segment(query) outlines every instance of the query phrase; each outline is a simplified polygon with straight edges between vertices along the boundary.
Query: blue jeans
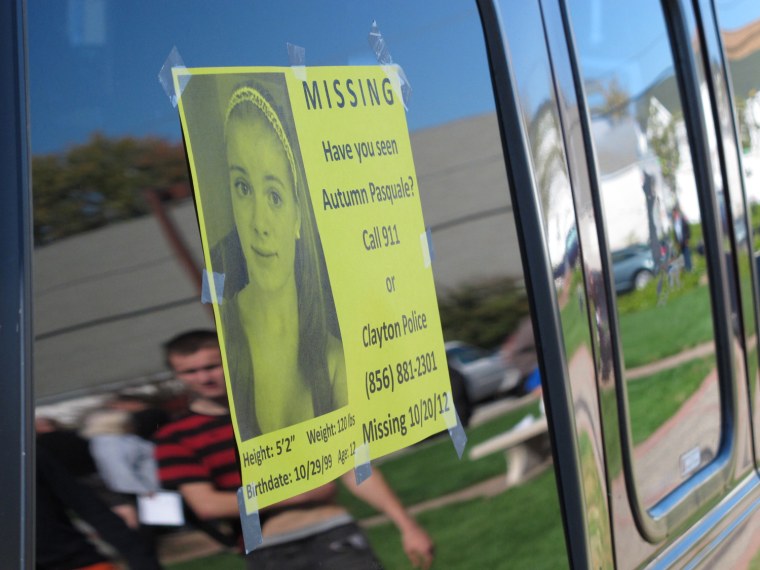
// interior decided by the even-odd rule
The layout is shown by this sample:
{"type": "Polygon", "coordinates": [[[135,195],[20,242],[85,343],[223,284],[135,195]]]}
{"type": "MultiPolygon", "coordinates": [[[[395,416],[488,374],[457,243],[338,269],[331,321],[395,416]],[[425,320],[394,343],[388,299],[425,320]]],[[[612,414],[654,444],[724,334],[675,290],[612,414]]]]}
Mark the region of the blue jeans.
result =
{"type": "Polygon", "coordinates": [[[684,267],[685,271],[690,272],[692,269],[692,264],[691,253],[690,249],[688,245],[681,246],[681,251],[683,255],[684,259],[684,267]]]}
{"type": "Polygon", "coordinates": [[[382,569],[382,566],[374,554],[363,531],[354,522],[295,541],[255,550],[245,558],[247,570],[309,570],[319,568],[327,570],[347,570],[382,569]]]}

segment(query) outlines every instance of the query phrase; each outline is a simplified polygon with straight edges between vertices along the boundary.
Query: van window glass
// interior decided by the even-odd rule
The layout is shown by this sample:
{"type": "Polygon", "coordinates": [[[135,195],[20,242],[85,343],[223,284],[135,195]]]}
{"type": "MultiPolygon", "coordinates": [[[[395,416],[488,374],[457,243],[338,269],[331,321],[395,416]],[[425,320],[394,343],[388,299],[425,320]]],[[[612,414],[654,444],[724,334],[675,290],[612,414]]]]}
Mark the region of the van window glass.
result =
{"type": "MultiPolygon", "coordinates": [[[[453,348],[448,363],[460,419],[467,423],[468,449],[459,461],[447,432],[375,464],[404,504],[415,509],[417,519],[436,544],[435,568],[558,567],[567,566],[561,515],[551,459],[548,428],[539,431],[536,461],[521,471],[512,450],[472,453],[478,445],[509,431],[544,421],[527,297],[482,28],[475,2],[403,2],[268,3],[243,0],[222,3],[91,0],[28,1],[34,216],[35,322],[34,371],[39,435],[64,459],[77,431],[93,422],[93,416],[124,412],[151,418],[138,435],[149,438],[156,425],[184,414],[191,396],[166,368],[161,344],[181,332],[215,327],[209,305],[202,304],[202,249],[178,116],[156,78],[173,45],[188,67],[247,66],[291,66],[287,43],[305,48],[306,73],[310,66],[376,65],[377,59],[367,40],[374,19],[394,60],[403,67],[412,89],[407,116],[424,219],[433,243],[432,266],[445,341],[453,348]],[[67,439],[44,434],[65,431],[67,439]]],[[[341,488],[337,501],[365,524],[370,544],[386,568],[408,567],[398,530],[372,508],[341,488]]],[[[160,534],[159,543],[186,540],[185,554],[210,541],[195,524],[192,532],[160,534]]],[[[209,568],[242,568],[242,559],[213,541],[209,568]]],[[[206,374],[217,366],[214,362],[192,365],[192,374],[206,374]]],[[[360,136],[374,136],[357,125],[360,136]]],[[[392,251],[384,259],[393,266],[392,251]]],[[[418,235],[404,238],[420,243],[418,235]]]]}
{"type": "MultiPolygon", "coordinates": [[[[741,158],[741,173],[747,202],[739,205],[738,211],[746,210],[747,217],[734,215],[734,223],[737,246],[749,247],[750,258],[748,264],[745,256],[739,255],[739,283],[742,293],[742,304],[746,338],[756,340],[747,342],[747,360],[750,394],[753,404],[755,434],[760,428],[760,414],[757,413],[760,395],[758,391],[758,350],[754,303],[757,299],[757,283],[753,287],[749,263],[755,263],[756,275],[760,275],[757,253],[760,249],[760,40],[760,5],[749,0],[738,1],[718,0],[715,6],[727,66],[738,134],[738,148],[741,158]]],[[[755,449],[760,445],[756,437],[755,449]]],[[[738,209],[732,204],[733,212],[738,209]]]]}
{"type": "Polygon", "coordinates": [[[590,121],[615,294],[622,373],[625,386],[633,471],[637,492],[645,507],[651,507],[709,463],[717,453],[721,430],[720,403],[709,285],[702,239],[701,213],[671,43],[660,3],[655,0],[634,3],[568,1],[590,121]]]}
{"type": "MultiPolygon", "coordinates": [[[[760,5],[750,0],[717,0],[715,4],[730,75],[733,99],[738,123],[740,150],[742,154],[746,192],[751,210],[753,228],[760,226],[760,43],[757,39],[760,32],[760,5]]],[[[760,249],[760,232],[754,231],[754,250],[760,249]]]]}

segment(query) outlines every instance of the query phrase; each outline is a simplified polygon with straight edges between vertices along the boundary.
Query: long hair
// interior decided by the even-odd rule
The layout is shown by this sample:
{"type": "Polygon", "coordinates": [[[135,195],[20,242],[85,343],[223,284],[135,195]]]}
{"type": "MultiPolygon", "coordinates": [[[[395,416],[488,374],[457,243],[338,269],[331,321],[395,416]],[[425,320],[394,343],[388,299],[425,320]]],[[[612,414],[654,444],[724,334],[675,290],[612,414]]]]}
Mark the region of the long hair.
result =
{"type": "MultiPolygon", "coordinates": [[[[225,139],[229,123],[236,121],[265,120],[280,139],[291,166],[295,197],[301,216],[300,239],[296,240],[294,270],[298,302],[299,331],[298,354],[298,369],[310,389],[315,418],[334,409],[327,357],[328,330],[324,271],[320,240],[308,193],[297,141],[290,123],[282,118],[287,116],[262,87],[249,83],[234,90],[229,102],[225,124],[225,139]]],[[[216,257],[221,263],[221,269],[225,274],[224,301],[222,305],[222,318],[236,418],[241,432],[240,437],[244,440],[259,434],[260,430],[255,417],[254,388],[254,374],[250,362],[250,353],[238,312],[246,309],[237,303],[237,293],[248,285],[248,271],[237,232],[234,228],[215,248],[216,257]]],[[[212,258],[215,271],[219,271],[212,258]]]]}

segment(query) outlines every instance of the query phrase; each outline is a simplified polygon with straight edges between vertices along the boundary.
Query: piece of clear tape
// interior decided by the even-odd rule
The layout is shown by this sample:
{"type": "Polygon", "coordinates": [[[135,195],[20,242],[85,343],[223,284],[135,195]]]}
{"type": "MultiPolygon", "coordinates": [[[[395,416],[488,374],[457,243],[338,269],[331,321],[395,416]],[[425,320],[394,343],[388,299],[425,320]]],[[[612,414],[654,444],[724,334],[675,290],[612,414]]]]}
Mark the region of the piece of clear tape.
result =
{"type": "Polygon", "coordinates": [[[448,410],[444,411],[444,419],[446,423],[449,434],[459,459],[461,460],[467,443],[467,436],[460,420],[454,404],[451,392],[447,393],[449,403],[448,410]]]}
{"type": "MultiPolygon", "coordinates": [[[[245,553],[249,553],[262,544],[263,540],[257,501],[255,492],[253,491],[247,502],[244,491],[242,487],[237,490],[237,498],[240,515],[243,537],[245,553]]],[[[250,489],[254,490],[254,483],[247,485],[250,489]]]]}
{"type": "Polygon", "coordinates": [[[211,272],[212,279],[209,279],[209,274],[204,267],[202,274],[202,286],[201,299],[202,303],[222,305],[223,301],[223,297],[225,280],[225,274],[221,273],[211,272]]]}
{"type": "Polygon", "coordinates": [[[432,230],[428,227],[426,231],[420,234],[420,242],[423,258],[423,264],[425,268],[429,268],[435,259],[435,251],[432,239],[432,230]]]}
{"type": "Polygon", "coordinates": [[[306,64],[305,59],[305,48],[288,42],[286,44],[290,65],[295,76],[298,80],[305,81],[307,80],[306,64]]]}
{"type": "Polygon", "coordinates": [[[370,452],[368,443],[364,443],[356,448],[354,455],[354,471],[356,484],[359,485],[368,479],[372,474],[372,469],[370,461],[370,452]]]}
{"type": "Polygon", "coordinates": [[[376,21],[373,21],[368,38],[369,44],[375,55],[378,62],[383,68],[386,75],[390,78],[394,88],[398,90],[404,107],[408,112],[408,105],[412,95],[412,87],[403,69],[400,65],[394,63],[387,44],[378,26],[376,21]],[[398,78],[398,85],[394,79],[389,69],[393,69],[398,78]]]}
{"type": "Polygon", "coordinates": [[[186,67],[176,47],[177,46],[173,46],[158,75],[159,81],[170,100],[173,107],[176,107],[181,96],[190,79],[190,75],[186,73],[186,67]],[[175,69],[179,71],[177,83],[175,84],[173,73],[175,69]]]}

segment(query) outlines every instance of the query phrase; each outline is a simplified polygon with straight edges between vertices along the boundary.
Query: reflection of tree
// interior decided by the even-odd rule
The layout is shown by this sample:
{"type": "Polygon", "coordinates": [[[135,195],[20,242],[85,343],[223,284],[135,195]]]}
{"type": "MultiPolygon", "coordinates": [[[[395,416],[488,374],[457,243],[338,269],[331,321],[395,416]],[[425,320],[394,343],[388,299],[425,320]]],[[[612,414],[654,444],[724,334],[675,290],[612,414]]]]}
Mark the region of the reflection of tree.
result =
{"type": "MultiPolygon", "coordinates": [[[[676,118],[653,96],[649,103],[647,125],[647,140],[650,148],[657,158],[663,181],[671,196],[666,205],[671,206],[678,205],[677,182],[677,171],[680,164],[680,153],[676,128],[676,118]]],[[[645,172],[642,186],[646,199],[650,246],[655,264],[655,272],[660,274],[658,285],[658,295],[662,290],[664,283],[664,273],[667,263],[662,257],[656,222],[657,195],[654,177],[649,173],[645,172]]]]}
{"type": "Polygon", "coordinates": [[[655,212],[657,204],[657,196],[654,176],[648,172],[644,172],[642,187],[645,196],[647,213],[649,244],[654,264],[655,274],[659,273],[661,267],[662,259],[660,251],[660,246],[655,217],[655,212]]]}
{"type": "Polygon", "coordinates": [[[520,321],[529,311],[527,295],[524,286],[514,279],[502,278],[462,286],[439,297],[439,308],[445,340],[459,340],[485,348],[492,348],[498,346],[510,332],[514,330],[520,321]]]}
{"type": "Polygon", "coordinates": [[[747,100],[742,98],[737,98],[736,103],[736,108],[739,130],[741,148],[744,150],[751,148],[751,141],[750,132],[747,109],[747,100]]]}
{"type": "Polygon", "coordinates": [[[757,94],[757,90],[751,89],[746,98],[738,97],[736,103],[737,115],[739,126],[741,147],[745,150],[751,149],[752,145],[752,132],[760,128],[748,107],[748,102],[753,100],[757,94]]]}
{"type": "Polygon", "coordinates": [[[677,171],[680,164],[680,154],[676,130],[676,119],[656,98],[652,98],[649,105],[647,127],[647,139],[650,147],[658,160],[662,177],[667,187],[671,191],[673,199],[677,203],[677,171]]]}
{"type": "Polygon", "coordinates": [[[587,87],[590,96],[596,94],[602,98],[602,103],[591,108],[593,117],[605,117],[609,119],[613,122],[618,121],[626,117],[629,113],[628,107],[630,100],[630,95],[622,86],[616,76],[605,84],[598,82],[589,83],[587,87]]]}
{"type": "Polygon", "coordinates": [[[181,183],[187,184],[187,171],[183,146],[155,138],[136,139],[132,137],[112,138],[96,133],[86,143],[58,153],[33,157],[34,235],[38,245],[102,226],[108,223],[146,214],[150,209],[143,199],[143,190],[151,188],[166,188],[181,183]]]}

